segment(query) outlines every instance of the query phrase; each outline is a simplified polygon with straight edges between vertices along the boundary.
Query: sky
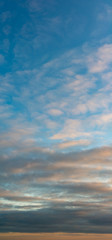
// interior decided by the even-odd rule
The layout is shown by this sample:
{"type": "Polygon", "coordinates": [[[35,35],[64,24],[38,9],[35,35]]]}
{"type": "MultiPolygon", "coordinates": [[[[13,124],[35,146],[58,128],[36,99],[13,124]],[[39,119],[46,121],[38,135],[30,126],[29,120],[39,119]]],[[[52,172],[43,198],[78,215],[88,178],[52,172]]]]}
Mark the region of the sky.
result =
{"type": "Polygon", "coordinates": [[[112,236],[112,0],[12,0],[0,0],[0,7],[0,120],[0,239],[32,239],[45,240],[49,239],[90,240],[105,239],[110,240],[112,236]]]}

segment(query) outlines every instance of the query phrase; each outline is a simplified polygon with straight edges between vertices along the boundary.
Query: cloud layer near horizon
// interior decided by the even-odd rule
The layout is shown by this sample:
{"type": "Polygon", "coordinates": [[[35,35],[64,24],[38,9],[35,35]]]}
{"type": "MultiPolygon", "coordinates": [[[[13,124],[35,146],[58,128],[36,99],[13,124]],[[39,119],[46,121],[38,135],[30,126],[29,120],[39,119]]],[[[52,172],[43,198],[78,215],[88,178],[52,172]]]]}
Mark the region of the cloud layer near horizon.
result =
{"type": "Polygon", "coordinates": [[[1,204],[1,228],[2,232],[6,231],[11,232],[80,232],[107,233],[112,233],[111,227],[112,219],[112,215],[110,211],[111,204],[112,182],[111,178],[112,174],[112,167],[111,163],[112,149],[111,147],[102,147],[102,148],[70,153],[57,153],[49,152],[44,149],[33,149],[27,152],[22,153],[22,157],[20,152],[15,156],[7,158],[4,156],[1,160],[1,172],[2,186],[0,190],[1,204]]]}

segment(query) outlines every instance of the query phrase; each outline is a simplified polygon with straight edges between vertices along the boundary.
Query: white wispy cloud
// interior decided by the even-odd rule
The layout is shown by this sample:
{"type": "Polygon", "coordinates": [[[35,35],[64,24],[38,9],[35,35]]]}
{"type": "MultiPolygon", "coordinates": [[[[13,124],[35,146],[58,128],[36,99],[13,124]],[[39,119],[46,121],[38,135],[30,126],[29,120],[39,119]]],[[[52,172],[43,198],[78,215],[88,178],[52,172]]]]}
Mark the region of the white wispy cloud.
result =
{"type": "Polygon", "coordinates": [[[60,148],[58,149],[63,149],[75,146],[82,146],[80,145],[85,146],[86,146],[90,145],[90,141],[85,139],[79,139],[81,140],[72,141],[68,141],[62,142],[58,144],[57,145],[57,149],[60,148]]]}
{"type": "Polygon", "coordinates": [[[59,116],[63,114],[63,112],[61,110],[57,109],[49,109],[48,112],[48,114],[55,116],[59,116]]]}
{"type": "MultiPolygon", "coordinates": [[[[110,89],[111,85],[110,81],[111,77],[110,65],[111,61],[111,52],[112,48],[111,44],[103,44],[105,45],[96,48],[93,54],[93,48],[86,52],[83,48],[78,50],[74,49],[50,61],[45,63],[38,69],[35,68],[31,70],[16,71],[13,75],[9,74],[3,78],[1,93],[7,95],[9,91],[14,93],[13,100],[21,105],[26,110],[22,116],[25,122],[29,125],[27,118],[28,114],[33,120],[32,125],[40,127],[40,135],[41,133],[41,129],[47,130],[46,135],[49,140],[60,140],[64,141],[70,139],[75,141],[77,137],[80,138],[92,138],[96,135],[92,134],[95,124],[93,124],[92,117],[94,120],[97,113],[99,120],[103,113],[109,115],[111,111],[111,93],[110,89]],[[109,72],[104,73],[91,70],[91,69],[95,69],[98,64],[99,58],[107,68],[108,66],[109,72]],[[21,78],[23,82],[18,90],[14,81],[15,77],[17,81],[21,78]],[[80,74],[76,73],[83,68],[87,69],[85,73],[80,74]],[[88,118],[85,114],[93,114],[89,123],[88,118]],[[88,65],[88,59],[91,55],[92,63],[88,65]],[[27,80],[27,89],[24,85],[27,80]],[[77,62],[81,61],[81,67],[77,62]],[[89,73],[87,70],[89,65],[89,73]],[[49,77],[45,77],[50,73],[49,77]],[[97,73],[101,76],[95,74],[97,73]]],[[[11,108],[8,112],[12,114],[13,112],[13,102],[11,108]]],[[[95,132],[101,132],[102,135],[103,129],[95,132]]],[[[107,125],[109,122],[104,121],[107,125]]],[[[17,120],[19,117],[17,113],[17,120]]],[[[99,122],[95,120],[97,124],[99,122]]]]}
{"type": "Polygon", "coordinates": [[[63,139],[61,140],[71,139],[83,136],[90,136],[90,134],[86,132],[84,132],[84,130],[81,124],[81,121],[80,120],[72,119],[67,119],[67,121],[66,119],[63,127],[61,131],[56,134],[55,134],[50,138],[53,139],[63,139]]]}
{"type": "Polygon", "coordinates": [[[91,55],[88,59],[88,63],[89,71],[92,73],[100,73],[106,71],[104,70],[108,70],[112,63],[112,44],[105,44],[99,48],[95,54],[93,54],[92,58],[91,55]]]}
{"type": "Polygon", "coordinates": [[[107,126],[109,122],[110,124],[112,121],[112,113],[107,113],[105,114],[101,114],[100,116],[98,115],[94,117],[93,122],[94,124],[98,125],[107,126]]]}

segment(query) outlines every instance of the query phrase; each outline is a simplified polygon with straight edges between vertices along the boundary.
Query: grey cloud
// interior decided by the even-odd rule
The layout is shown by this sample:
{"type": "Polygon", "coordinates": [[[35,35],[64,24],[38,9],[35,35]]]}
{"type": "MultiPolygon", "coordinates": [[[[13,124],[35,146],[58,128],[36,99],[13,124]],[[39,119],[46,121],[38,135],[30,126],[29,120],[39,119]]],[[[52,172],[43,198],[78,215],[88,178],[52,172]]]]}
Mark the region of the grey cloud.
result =
{"type": "Polygon", "coordinates": [[[1,232],[6,232],[10,231],[17,232],[66,232],[84,232],[89,233],[87,232],[102,233],[112,233],[111,227],[112,215],[109,214],[107,230],[105,224],[107,219],[106,218],[103,222],[102,218],[106,217],[105,216],[104,214],[95,212],[95,219],[94,216],[94,212],[92,211],[81,209],[76,210],[64,209],[58,209],[46,208],[46,209],[33,212],[34,211],[23,212],[21,211],[17,213],[18,212],[9,212],[5,213],[1,212],[1,225],[0,223],[1,232]],[[97,222],[99,222],[99,229],[97,226],[97,222]]]}

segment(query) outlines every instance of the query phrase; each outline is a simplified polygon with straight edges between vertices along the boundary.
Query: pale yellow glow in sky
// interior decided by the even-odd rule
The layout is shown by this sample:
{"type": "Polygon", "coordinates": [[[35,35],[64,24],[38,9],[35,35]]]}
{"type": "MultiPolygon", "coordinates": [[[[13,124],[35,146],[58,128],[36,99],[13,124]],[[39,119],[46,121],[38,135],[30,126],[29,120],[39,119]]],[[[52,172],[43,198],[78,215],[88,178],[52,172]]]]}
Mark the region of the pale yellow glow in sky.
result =
{"type": "Polygon", "coordinates": [[[0,236],[0,240],[37,240],[35,239],[40,240],[52,240],[50,239],[57,240],[112,240],[112,234],[78,234],[56,233],[48,233],[36,234],[20,233],[1,233],[0,236]]]}

